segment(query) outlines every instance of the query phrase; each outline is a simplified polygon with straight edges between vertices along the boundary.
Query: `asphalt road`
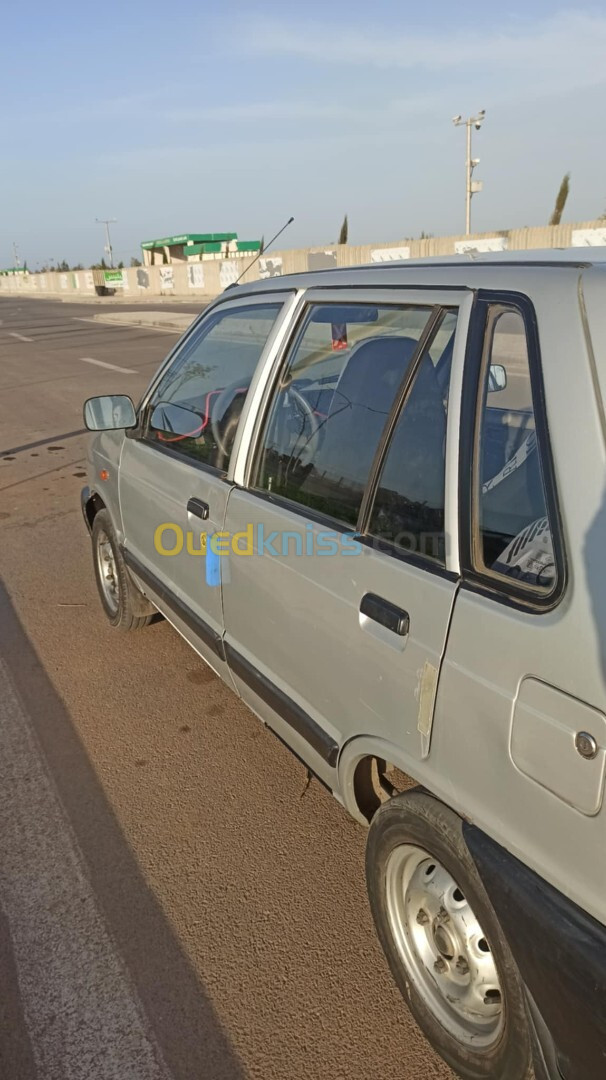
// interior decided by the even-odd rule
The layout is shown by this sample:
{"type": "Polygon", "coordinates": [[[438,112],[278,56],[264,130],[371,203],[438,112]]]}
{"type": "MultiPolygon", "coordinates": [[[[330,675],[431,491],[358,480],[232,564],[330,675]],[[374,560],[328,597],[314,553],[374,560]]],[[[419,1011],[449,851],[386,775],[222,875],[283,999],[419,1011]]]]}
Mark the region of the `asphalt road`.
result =
{"type": "Polygon", "coordinates": [[[157,1080],[448,1080],[451,1074],[424,1041],[393,985],[373,930],[365,894],[363,863],[365,834],[314,780],[307,789],[304,769],[235,698],[164,621],[122,637],[104,622],[93,579],[89,542],[78,507],[85,453],[80,405],[87,396],[118,391],[138,397],[177,335],[85,322],[99,307],[20,299],[0,299],[0,1076],[9,1080],[157,1080]]]}

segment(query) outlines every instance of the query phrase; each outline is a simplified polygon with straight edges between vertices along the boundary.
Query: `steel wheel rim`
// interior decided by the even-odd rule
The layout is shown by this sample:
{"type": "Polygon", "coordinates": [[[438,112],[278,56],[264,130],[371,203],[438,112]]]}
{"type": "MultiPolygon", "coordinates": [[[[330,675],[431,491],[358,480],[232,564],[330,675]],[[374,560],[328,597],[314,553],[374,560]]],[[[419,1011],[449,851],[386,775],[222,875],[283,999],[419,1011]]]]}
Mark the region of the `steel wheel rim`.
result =
{"type": "Polygon", "coordinates": [[[425,1004],[444,1028],[461,1043],[470,1048],[486,1049],[494,1044],[500,1036],[504,1021],[503,995],[494,958],[478,920],[455,880],[440,862],[424,850],[413,845],[400,845],[391,852],[386,867],[386,889],[387,913],[392,935],[408,977],[425,1004]]]}
{"type": "Polygon", "coordinates": [[[113,548],[107,535],[104,531],[100,531],[97,538],[96,554],[99,579],[104,598],[112,614],[116,614],[119,607],[119,588],[117,566],[113,548]]]}

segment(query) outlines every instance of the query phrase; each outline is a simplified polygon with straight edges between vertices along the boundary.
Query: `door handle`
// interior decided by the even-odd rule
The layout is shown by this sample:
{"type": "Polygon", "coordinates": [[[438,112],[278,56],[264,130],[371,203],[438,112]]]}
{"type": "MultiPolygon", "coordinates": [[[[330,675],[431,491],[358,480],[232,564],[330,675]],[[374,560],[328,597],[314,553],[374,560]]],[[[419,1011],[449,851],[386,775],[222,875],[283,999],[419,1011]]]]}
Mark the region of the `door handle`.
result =
{"type": "Polygon", "coordinates": [[[207,520],[209,516],[209,505],[198,498],[193,497],[189,499],[187,506],[187,511],[203,520],[207,520]]]}
{"type": "Polygon", "coordinates": [[[363,596],[360,606],[360,612],[401,637],[408,635],[410,628],[410,618],[408,612],[375,594],[368,593],[363,596]]]}

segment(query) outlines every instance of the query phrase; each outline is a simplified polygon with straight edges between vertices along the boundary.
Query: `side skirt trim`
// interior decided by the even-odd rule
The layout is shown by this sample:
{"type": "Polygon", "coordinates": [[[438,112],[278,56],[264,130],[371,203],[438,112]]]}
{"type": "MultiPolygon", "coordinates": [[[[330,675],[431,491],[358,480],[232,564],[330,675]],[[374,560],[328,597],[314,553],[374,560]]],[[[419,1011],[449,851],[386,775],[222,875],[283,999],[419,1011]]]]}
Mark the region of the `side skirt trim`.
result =
{"type": "Polygon", "coordinates": [[[335,768],[338,756],[338,745],[312,717],[257,669],[228,643],[225,643],[226,660],[233,673],[249,686],[251,690],[285,720],[293,730],[297,732],[328,765],[335,768]]]}
{"type": "Polygon", "coordinates": [[[208,624],[168,590],[167,586],[162,582],[124,547],[120,548],[126,564],[133,573],[145,583],[161,602],[165,604],[175,616],[184,622],[190,631],[194,634],[218,656],[224,662],[226,658],[223,640],[208,624]]]}

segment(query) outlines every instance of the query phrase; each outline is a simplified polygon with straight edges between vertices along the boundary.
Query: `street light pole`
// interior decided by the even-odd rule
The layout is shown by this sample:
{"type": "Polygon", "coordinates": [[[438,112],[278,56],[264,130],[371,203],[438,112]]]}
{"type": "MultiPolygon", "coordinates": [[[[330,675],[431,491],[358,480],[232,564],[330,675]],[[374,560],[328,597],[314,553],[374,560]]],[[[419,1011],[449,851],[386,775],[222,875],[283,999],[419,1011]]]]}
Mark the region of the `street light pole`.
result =
{"type": "Polygon", "coordinates": [[[111,223],[116,223],[117,219],[95,219],[97,223],[104,224],[106,232],[106,244],[105,249],[108,255],[110,267],[113,268],[113,251],[111,243],[110,231],[109,227],[111,223]]]}
{"type": "Polygon", "coordinates": [[[463,120],[461,114],[452,118],[454,126],[466,125],[466,236],[471,234],[471,201],[472,195],[481,191],[483,186],[482,181],[473,181],[473,171],[481,159],[473,159],[471,155],[472,151],[472,126],[479,130],[485,118],[485,110],[481,110],[477,115],[463,120]]]}

